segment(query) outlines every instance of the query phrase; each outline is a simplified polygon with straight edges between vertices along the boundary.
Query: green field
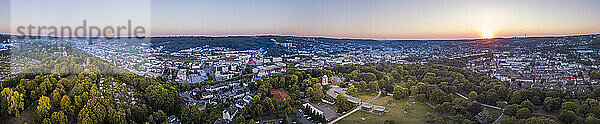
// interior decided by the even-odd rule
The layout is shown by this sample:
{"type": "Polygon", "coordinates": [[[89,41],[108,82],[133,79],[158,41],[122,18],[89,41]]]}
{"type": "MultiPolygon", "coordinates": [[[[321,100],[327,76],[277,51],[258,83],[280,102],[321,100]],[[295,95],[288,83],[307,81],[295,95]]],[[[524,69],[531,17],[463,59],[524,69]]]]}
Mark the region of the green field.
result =
{"type": "Polygon", "coordinates": [[[365,102],[377,96],[377,93],[369,92],[360,92],[356,94],[356,97],[360,99],[364,102],[365,102]]]}
{"type": "Polygon", "coordinates": [[[434,110],[426,105],[426,104],[422,102],[418,102],[412,103],[412,98],[407,98],[399,100],[394,100],[390,95],[385,97],[381,97],[371,102],[372,104],[377,105],[384,106],[389,112],[382,115],[378,115],[362,111],[358,111],[339,121],[336,123],[342,124],[346,124],[365,123],[374,124],[372,123],[381,124],[386,120],[390,120],[394,123],[426,123],[427,119],[425,116],[425,113],[430,112],[438,117],[442,117],[442,116],[435,114],[434,110]],[[404,111],[406,106],[410,108],[405,114],[404,111]],[[365,120],[360,119],[365,117],[365,120]]]}

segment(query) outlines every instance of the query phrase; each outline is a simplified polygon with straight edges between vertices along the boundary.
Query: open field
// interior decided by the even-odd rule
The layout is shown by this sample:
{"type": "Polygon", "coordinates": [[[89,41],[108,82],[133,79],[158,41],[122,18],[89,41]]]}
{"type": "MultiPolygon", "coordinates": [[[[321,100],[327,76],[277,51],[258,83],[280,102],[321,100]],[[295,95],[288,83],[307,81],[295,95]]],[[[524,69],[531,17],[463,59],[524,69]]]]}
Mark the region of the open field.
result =
{"type": "MultiPolygon", "coordinates": [[[[347,117],[342,120],[336,123],[342,124],[369,123],[369,124],[373,123],[382,124],[386,120],[390,120],[394,123],[425,123],[427,120],[424,113],[430,112],[436,116],[434,110],[427,106],[425,103],[419,102],[412,103],[412,98],[408,98],[399,100],[395,100],[390,96],[384,96],[386,97],[381,97],[371,102],[372,104],[377,105],[384,106],[389,112],[382,115],[378,115],[362,111],[359,111],[347,117]],[[409,108],[406,114],[404,111],[408,105],[409,108]],[[365,117],[365,120],[360,119],[365,117]]],[[[442,117],[441,115],[437,117],[442,117]]]]}
{"type": "Polygon", "coordinates": [[[365,102],[377,96],[377,93],[371,92],[360,92],[356,94],[356,97],[360,99],[364,102],[365,102]]]}

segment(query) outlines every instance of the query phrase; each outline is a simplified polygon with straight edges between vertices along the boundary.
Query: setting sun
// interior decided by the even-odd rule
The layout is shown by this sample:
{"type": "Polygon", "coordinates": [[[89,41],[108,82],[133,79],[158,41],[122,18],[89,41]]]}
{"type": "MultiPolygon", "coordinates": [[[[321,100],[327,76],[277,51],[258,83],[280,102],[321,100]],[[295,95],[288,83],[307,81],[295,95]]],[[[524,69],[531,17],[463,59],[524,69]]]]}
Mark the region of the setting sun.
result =
{"type": "Polygon", "coordinates": [[[480,32],[481,38],[486,39],[490,39],[495,37],[495,33],[496,33],[494,29],[489,28],[487,29],[482,29],[480,32]]]}

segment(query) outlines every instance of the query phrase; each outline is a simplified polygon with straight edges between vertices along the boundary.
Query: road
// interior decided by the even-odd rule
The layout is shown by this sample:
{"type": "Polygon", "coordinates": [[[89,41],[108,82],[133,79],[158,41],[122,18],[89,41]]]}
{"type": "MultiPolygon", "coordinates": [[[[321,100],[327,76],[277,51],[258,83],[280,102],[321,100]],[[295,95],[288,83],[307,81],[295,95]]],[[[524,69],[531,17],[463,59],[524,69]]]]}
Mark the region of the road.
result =
{"type": "Polygon", "coordinates": [[[364,102],[360,104],[353,110],[347,113],[342,116],[341,116],[330,122],[327,124],[333,124],[338,121],[346,117],[347,116],[348,116],[357,111],[360,110],[361,107],[359,107],[363,104],[367,104],[373,100],[377,98],[381,95],[381,91],[379,91],[377,96],[373,98],[366,102],[364,102]]]}

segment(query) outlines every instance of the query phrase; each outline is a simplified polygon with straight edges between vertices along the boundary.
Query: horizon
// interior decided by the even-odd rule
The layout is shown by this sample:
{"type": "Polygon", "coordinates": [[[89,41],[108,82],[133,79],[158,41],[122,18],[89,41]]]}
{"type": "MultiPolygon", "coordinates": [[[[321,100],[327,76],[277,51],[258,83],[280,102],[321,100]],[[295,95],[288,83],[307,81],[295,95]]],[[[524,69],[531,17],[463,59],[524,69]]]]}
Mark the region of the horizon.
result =
{"type": "Polygon", "coordinates": [[[595,23],[600,19],[600,8],[592,6],[600,4],[600,1],[588,0],[564,1],[544,1],[540,0],[522,1],[473,1],[469,0],[451,1],[428,0],[422,1],[388,1],[384,0],[372,1],[290,1],[287,2],[263,0],[259,1],[228,2],[220,1],[193,1],[181,0],[169,2],[154,0],[141,0],[125,3],[119,6],[119,1],[107,1],[90,3],[65,0],[54,2],[34,0],[18,1],[0,0],[2,10],[0,16],[5,19],[0,21],[0,33],[10,33],[15,34],[15,26],[28,24],[41,25],[78,25],[80,19],[88,19],[90,23],[104,21],[100,24],[121,24],[125,18],[131,18],[148,29],[149,36],[231,36],[274,35],[312,37],[322,37],[352,39],[396,40],[438,40],[485,39],[484,35],[490,38],[531,37],[563,36],[589,34],[600,34],[600,26],[595,23]],[[109,13],[115,11],[136,15],[131,17],[121,14],[109,13]],[[47,7],[42,11],[34,11],[37,7],[47,7]],[[107,8],[93,8],[97,6],[112,6],[107,8]],[[72,11],[76,9],[87,9],[82,12],[72,11]]]}
{"type": "MultiPolygon", "coordinates": [[[[600,33],[592,33],[588,34],[576,34],[554,35],[531,36],[522,37],[518,36],[508,37],[496,37],[487,39],[485,38],[469,38],[447,39],[384,39],[364,38],[342,37],[315,36],[305,36],[291,35],[269,34],[246,35],[151,35],[150,38],[159,37],[216,37],[214,38],[222,37],[262,37],[266,36],[285,37],[295,37],[316,38],[339,39],[361,40],[365,40],[388,41],[449,41],[472,40],[487,40],[500,39],[523,38],[536,38],[559,37],[581,36],[592,35],[600,35],[600,33]]],[[[93,37],[69,37],[55,36],[57,37],[49,36],[40,36],[42,37],[65,38],[95,38],[93,37]]],[[[0,33],[0,35],[20,35],[18,34],[4,33],[0,33]]],[[[124,36],[125,37],[114,37],[117,38],[129,38],[124,36]]],[[[28,36],[38,36],[36,35],[25,35],[28,36]]],[[[147,38],[147,36],[143,37],[147,38]]]]}

